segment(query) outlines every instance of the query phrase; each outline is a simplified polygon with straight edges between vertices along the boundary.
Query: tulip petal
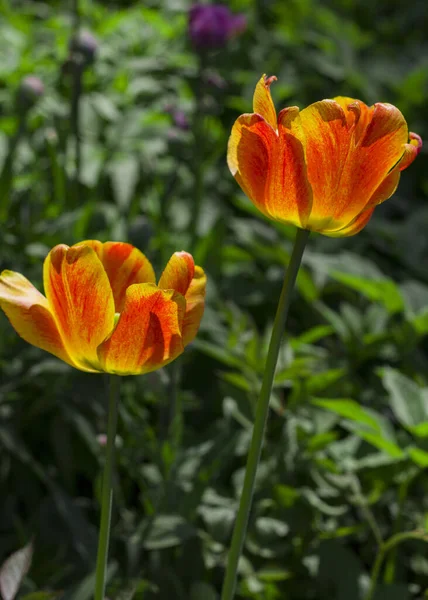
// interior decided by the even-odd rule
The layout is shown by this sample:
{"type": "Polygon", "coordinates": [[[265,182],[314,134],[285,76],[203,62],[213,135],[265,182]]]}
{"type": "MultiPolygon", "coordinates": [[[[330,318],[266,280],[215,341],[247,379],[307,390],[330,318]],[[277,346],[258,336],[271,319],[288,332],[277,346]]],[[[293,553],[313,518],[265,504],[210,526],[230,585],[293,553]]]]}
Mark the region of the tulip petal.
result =
{"type": "Polygon", "coordinates": [[[330,237],[343,237],[352,236],[358,233],[366,226],[370,219],[375,209],[375,206],[369,209],[364,211],[359,215],[349,224],[345,227],[339,230],[333,231],[323,231],[323,234],[330,237]]]}
{"type": "Polygon", "coordinates": [[[207,278],[202,268],[196,265],[194,273],[194,276],[192,280],[185,296],[186,302],[186,310],[183,323],[182,334],[184,345],[185,346],[191,342],[196,337],[204,311],[207,278]]]}
{"type": "Polygon", "coordinates": [[[94,249],[102,263],[107,274],[113,294],[115,303],[115,311],[120,313],[123,309],[125,298],[126,289],[131,285],[137,283],[155,283],[156,281],[154,270],[150,262],[142,252],[130,244],[119,242],[109,242],[103,243],[96,240],[87,240],[77,245],[87,245],[94,249]]]}
{"type": "Polygon", "coordinates": [[[152,283],[131,285],[127,290],[124,309],[112,334],[98,347],[98,356],[104,370],[108,372],[123,375],[147,373],[163,366],[181,354],[184,348],[181,334],[186,303],[182,295],[172,290],[162,290],[152,283]]]}
{"type": "MultiPolygon", "coordinates": [[[[406,121],[400,111],[392,105],[379,103],[374,105],[371,120],[355,147],[351,149],[340,183],[340,194],[334,210],[335,219],[345,223],[372,205],[372,199],[379,189],[383,196],[378,203],[390,196],[384,194],[394,185],[395,176],[384,182],[404,153],[404,145],[408,137],[406,121]]],[[[395,191],[394,187],[389,195],[395,191]]]]}
{"type": "Polygon", "coordinates": [[[381,183],[373,194],[366,206],[366,209],[372,208],[383,202],[392,196],[395,192],[397,188],[400,178],[400,170],[396,167],[381,183]]]}
{"type": "Polygon", "coordinates": [[[278,136],[259,114],[243,115],[235,122],[229,142],[228,151],[228,164],[232,173],[244,192],[263,214],[274,219],[301,227],[305,226],[310,210],[312,196],[306,173],[303,144],[291,131],[287,124],[297,116],[291,112],[299,109],[292,107],[288,118],[282,110],[282,120],[279,124],[280,130],[278,136]]]}
{"type": "Polygon", "coordinates": [[[339,226],[341,223],[334,223],[334,214],[332,208],[336,206],[338,199],[341,175],[345,166],[350,146],[350,138],[347,121],[343,108],[336,102],[332,100],[323,100],[309,106],[300,112],[301,123],[304,135],[305,150],[309,181],[313,191],[313,203],[308,228],[318,230],[339,226]]]}
{"type": "Polygon", "coordinates": [[[399,167],[400,171],[405,169],[413,162],[420,152],[422,148],[423,143],[421,138],[417,133],[409,132],[409,143],[405,144],[404,154],[399,163],[399,167]]]}
{"type": "Polygon", "coordinates": [[[164,289],[172,289],[185,296],[194,276],[195,268],[193,257],[188,253],[183,251],[174,253],[168,262],[158,284],[159,288],[164,289]]]}
{"type": "Polygon", "coordinates": [[[274,76],[268,77],[264,74],[257,84],[255,90],[253,97],[253,111],[263,117],[263,118],[276,132],[277,128],[277,119],[275,107],[270,92],[270,85],[278,79],[274,76]]]}
{"type": "Polygon", "coordinates": [[[97,354],[97,347],[113,330],[115,312],[113,295],[107,275],[95,251],[87,245],[77,245],[70,248],[64,244],[53,248],[44,262],[44,285],[47,298],[65,346],[70,356],[79,367],[84,369],[101,370],[97,354]]]}
{"type": "Polygon", "coordinates": [[[358,215],[365,210],[370,199],[402,156],[407,135],[407,125],[399,110],[388,104],[376,104],[371,110],[356,101],[353,108],[349,104],[347,110],[354,110],[356,114],[356,126],[350,125],[344,110],[337,101],[326,100],[312,105],[300,112],[305,135],[308,175],[314,194],[313,206],[308,226],[323,232],[342,229],[358,215]],[[360,129],[363,122],[365,129],[360,129]]]}
{"type": "Polygon", "coordinates": [[[25,277],[18,273],[4,270],[0,277],[0,305],[17,333],[27,342],[56,356],[72,366],[76,366],[64,346],[56,322],[50,310],[48,301],[25,277]]]}

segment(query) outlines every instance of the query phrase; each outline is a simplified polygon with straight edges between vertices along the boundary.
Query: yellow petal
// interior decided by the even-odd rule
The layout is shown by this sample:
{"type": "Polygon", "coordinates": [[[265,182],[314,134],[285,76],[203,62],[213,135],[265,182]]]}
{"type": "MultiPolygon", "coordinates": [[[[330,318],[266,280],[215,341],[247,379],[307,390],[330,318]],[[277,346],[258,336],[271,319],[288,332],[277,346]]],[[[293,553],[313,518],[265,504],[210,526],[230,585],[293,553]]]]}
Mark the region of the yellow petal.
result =
{"type": "Polygon", "coordinates": [[[185,297],[186,301],[186,310],[183,323],[182,334],[184,346],[190,343],[195,337],[198,331],[204,311],[207,278],[202,268],[196,265],[193,278],[188,289],[185,297]]]}
{"type": "Polygon", "coordinates": [[[270,91],[270,85],[278,79],[274,76],[268,77],[263,75],[256,86],[253,98],[253,111],[263,117],[263,118],[276,132],[277,128],[277,121],[275,108],[270,91]]]}
{"type": "Polygon", "coordinates": [[[146,373],[162,367],[173,360],[183,351],[182,328],[186,302],[182,295],[172,290],[161,290],[155,284],[133,284],[127,289],[124,309],[114,330],[110,337],[99,346],[98,353],[103,370],[121,375],[138,374],[146,373]]]}
{"type": "Polygon", "coordinates": [[[87,245],[93,248],[103,265],[108,277],[113,294],[116,312],[121,312],[124,306],[126,289],[131,285],[135,283],[155,283],[156,281],[154,270],[150,262],[142,252],[130,244],[119,242],[107,242],[103,243],[96,240],[87,240],[77,245],[87,245]]]}
{"type": "Polygon", "coordinates": [[[76,366],[66,351],[53,316],[51,313],[47,299],[32,285],[30,281],[20,274],[12,271],[3,271],[0,277],[0,305],[16,331],[25,341],[54,355],[72,366],[76,366]]]}
{"type": "Polygon", "coordinates": [[[82,369],[102,370],[98,360],[97,347],[113,330],[115,310],[113,295],[107,275],[95,251],[87,245],[77,245],[70,248],[64,244],[53,248],[44,262],[44,285],[47,298],[65,346],[73,361],[82,369]]]}
{"type": "Polygon", "coordinates": [[[188,253],[183,251],[174,253],[168,262],[158,284],[159,288],[164,289],[172,289],[185,296],[194,275],[195,267],[193,257],[188,253]]]}

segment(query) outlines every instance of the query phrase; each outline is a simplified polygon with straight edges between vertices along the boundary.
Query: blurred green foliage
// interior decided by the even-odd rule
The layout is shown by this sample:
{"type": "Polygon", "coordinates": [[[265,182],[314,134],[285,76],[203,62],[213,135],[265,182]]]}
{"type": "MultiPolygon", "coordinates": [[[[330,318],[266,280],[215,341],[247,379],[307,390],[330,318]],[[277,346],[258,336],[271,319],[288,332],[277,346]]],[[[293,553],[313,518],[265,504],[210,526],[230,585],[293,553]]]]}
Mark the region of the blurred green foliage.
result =
{"type": "MultiPolygon", "coordinates": [[[[248,29],[221,50],[199,57],[186,39],[188,0],[104,3],[80,0],[78,20],[66,3],[23,0],[2,0],[0,8],[0,267],[20,271],[40,287],[43,259],[52,246],[90,238],[129,241],[145,252],[160,271],[173,250],[189,249],[210,276],[206,312],[198,339],[179,361],[158,373],[123,379],[107,597],[117,600],[218,600],[274,311],[295,231],[263,219],[242,194],[227,169],[224,156],[231,125],[240,112],[250,112],[253,87],[262,73],[278,75],[272,90],[277,106],[304,105],[325,97],[347,94],[367,102],[388,101],[402,109],[411,129],[427,139],[426,100],[428,93],[428,14],[424,0],[406,3],[395,0],[235,0],[230,8],[247,16],[248,29]],[[82,68],[80,86],[67,49],[77,25],[92,32],[99,44],[96,60],[82,68]],[[22,116],[16,96],[22,78],[31,73],[42,79],[46,91],[22,116]],[[81,164],[76,171],[76,133],[81,164]]],[[[374,600],[420,600],[428,597],[428,563],[425,536],[428,514],[428,227],[426,155],[425,151],[403,175],[397,194],[376,211],[371,223],[357,237],[339,240],[312,236],[304,258],[276,377],[270,417],[244,555],[240,567],[239,598],[258,600],[358,600],[364,598],[379,542],[401,531],[418,533],[386,554],[374,600]]],[[[90,600],[93,586],[103,449],[99,436],[106,428],[106,386],[103,377],[80,373],[21,341],[0,314],[0,563],[33,538],[33,559],[18,598],[30,600],[90,600]]]]}

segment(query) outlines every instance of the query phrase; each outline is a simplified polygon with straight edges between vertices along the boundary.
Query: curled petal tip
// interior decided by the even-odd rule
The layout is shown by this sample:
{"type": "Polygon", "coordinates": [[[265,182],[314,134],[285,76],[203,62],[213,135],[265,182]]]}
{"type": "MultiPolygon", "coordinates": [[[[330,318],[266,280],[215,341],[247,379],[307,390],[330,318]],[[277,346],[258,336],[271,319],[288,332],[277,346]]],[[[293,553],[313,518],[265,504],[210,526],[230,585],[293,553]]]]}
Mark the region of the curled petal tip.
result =
{"type": "Polygon", "coordinates": [[[51,263],[57,273],[60,273],[63,259],[70,247],[64,244],[59,244],[53,248],[50,252],[50,257],[51,263]]]}
{"type": "Polygon", "coordinates": [[[422,148],[423,144],[422,138],[417,134],[413,132],[409,132],[409,143],[414,146],[416,147],[416,153],[419,154],[422,148]]]}
{"type": "Polygon", "coordinates": [[[265,85],[269,89],[272,83],[277,81],[277,77],[275,75],[269,76],[268,77],[265,73],[263,76],[265,85]]]}

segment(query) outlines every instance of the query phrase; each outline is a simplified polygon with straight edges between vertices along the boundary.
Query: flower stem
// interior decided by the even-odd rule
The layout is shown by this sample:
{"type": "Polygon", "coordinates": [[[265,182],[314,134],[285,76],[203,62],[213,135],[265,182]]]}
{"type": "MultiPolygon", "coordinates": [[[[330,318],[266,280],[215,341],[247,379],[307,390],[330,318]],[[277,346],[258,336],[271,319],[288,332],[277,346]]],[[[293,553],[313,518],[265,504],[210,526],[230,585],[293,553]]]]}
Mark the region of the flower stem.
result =
{"type": "Polygon", "coordinates": [[[117,423],[117,410],[120,384],[120,380],[119,376],[110,375],[110,382],[108,416],[107,439],[105,463],[103,476],[100,527],[96,569],[95,600],[104,600],[105,594],[105,578],[109,543],[111,515],[113,491],[112,486],[112,477],[115,449],[115,443],[117,423]]]}
{"type": "Polygon", "coordinates": [[[419,540],[427,542],[428,541],[428,537],[425,531],[417,531],[404,532],[393,535],[390,539],[383,543],[379,550],[372,570],[369,589],[367,595],[365,596],[365,600],[373,600],[382,566],[388,552],[396,548],[400,544],[408,540],[419,540]]]}
{"type": "Polygon", "coordinates": [[[309,235],[309,231],[298,229],[295,240],[293,250],[285,277],[272,332],[261,389],[256,409],[255,419],[251,443],[248,456],[244,481],[237,518],[235,524],[222,592],[221,600],[232,600],[235,592],[238,565],[245,538],[252,501],[257,470],[260,458],[268,412],[271,392],[278,356],[282,340],[293,290],[307,240],[309,235]]]}

